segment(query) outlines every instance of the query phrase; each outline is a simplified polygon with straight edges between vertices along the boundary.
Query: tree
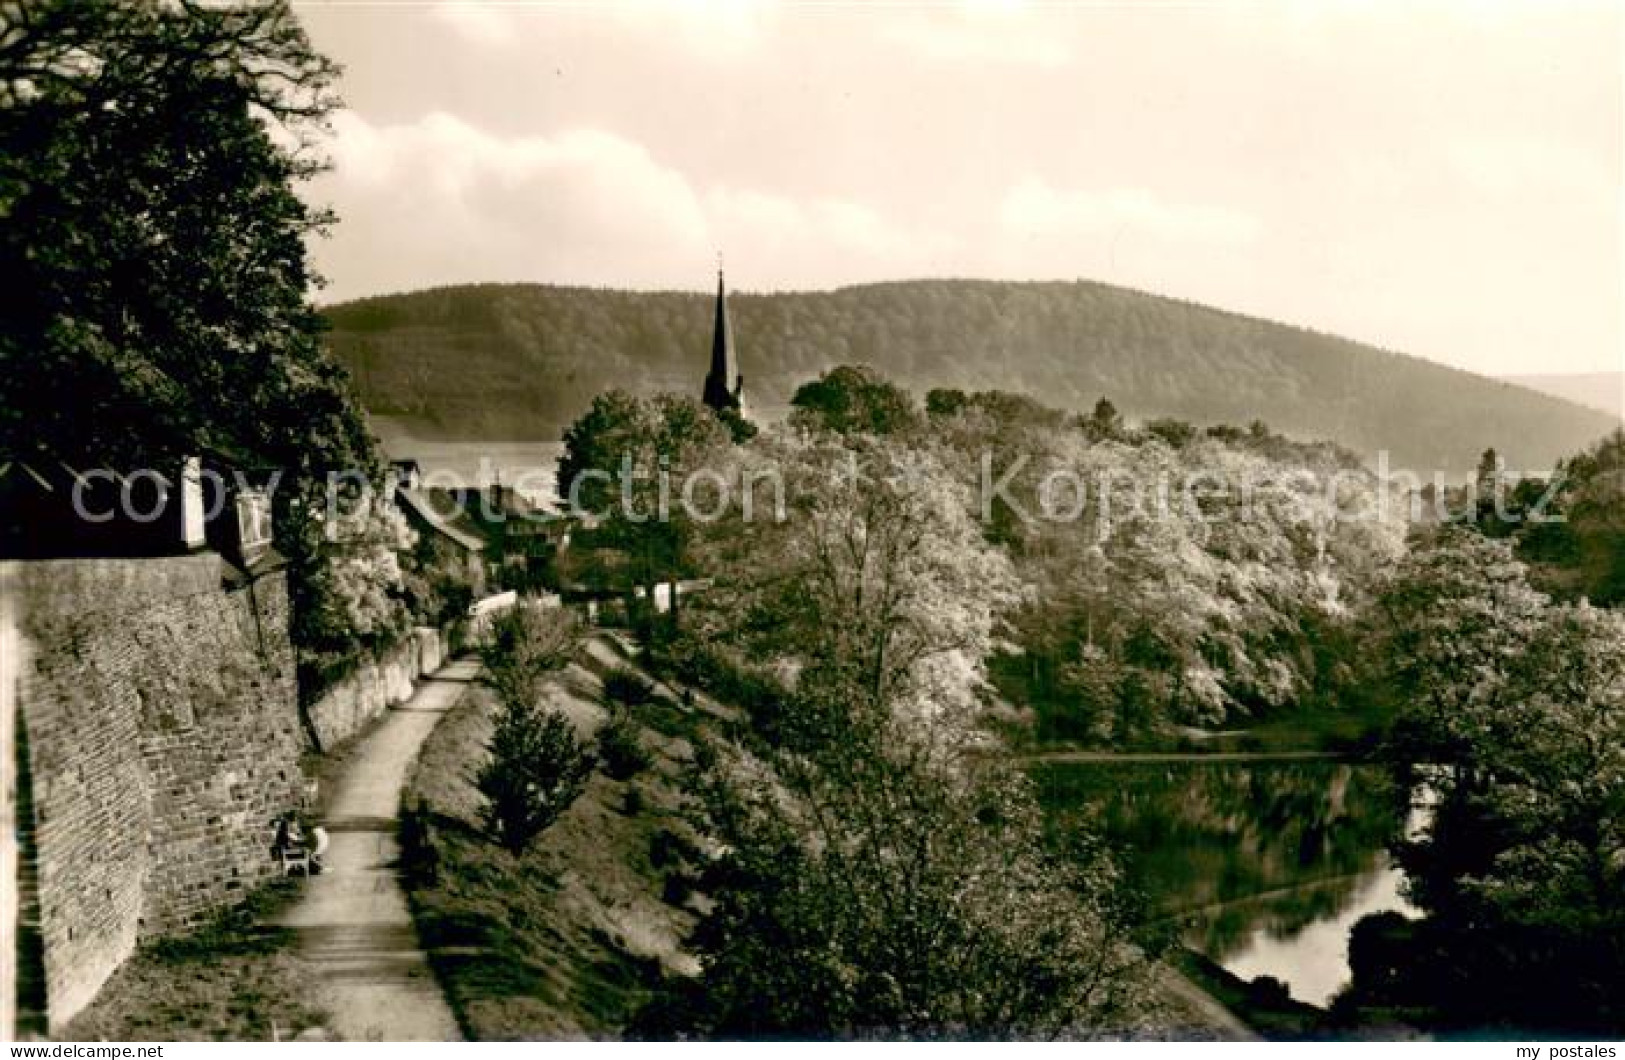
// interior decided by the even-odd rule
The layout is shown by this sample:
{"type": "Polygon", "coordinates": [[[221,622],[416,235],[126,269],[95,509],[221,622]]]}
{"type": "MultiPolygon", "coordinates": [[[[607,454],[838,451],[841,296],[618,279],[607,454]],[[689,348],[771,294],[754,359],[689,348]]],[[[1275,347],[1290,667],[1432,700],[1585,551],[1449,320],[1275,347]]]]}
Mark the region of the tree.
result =
{"type": "Polygon", "coordinates": [[[605,697],[615,703],[630,707],[645,705],[655,698],[655,689],[652,683],[639,672],[629,667],[618,667],[603,677],[603,690],[605,697]]]}
{"type": "Polygon", "coordinates": [[[413,545],[415,536],[398,510],[380,495],[367,491],[355,498],[342,518],[310,524],[310,540],[296,553],[297,563],[290,587],[293,606],[289,633],[299,649],[303,688],[307,695],[325,686],[325,667],[347,663],[356,644],[386,644],[406,629],[406,611],[395,591],[403,582],[398,556],[413,545]]]}
{"type": "Polygon", "coordinates": [[[867,366],[842,366],[830,370],[814,381],[802,385],[792,398],[797,421],[840,434],[864,433],[878,435],[898,433],[916,425],[917,415],[912,396],[867,366]]]}
{"type": "Polygon", "coordinates": [[[580,646],[581,626],[573,613],[561,607],[547,608],[522,603],[497,618],[482,649],[487,680],[504,703],[533,703],[541,698],[544,684],[550,675],[565,667],[575,656],[580,646]]]}
{"type": "Polygon", "coordinates": [[[486,826],[509,852],[521,854],[540,833],[556,821],[580,795],[595,765],[567,717],[537,701],[504,699],[499,707],[489,747],[490,756],[476,775],[476,786],[485,799],[483,813],[486,826]]]}
{"type": "Polygon", "coordinates": [[[482,652],[489,682],[500,699],[487,760],[476,774],[476,786],[485,799],[483,814],[488,828],[511,852],[520,853],[570,806],[583,789],[595,765],[567,717],[547,706],[546,677],[569,663],[579,644],[579,628],[573,616],[563,610],[520,605],[497,620],[482,652]]]}
{"type": "Polygon", "coordinates": [[[1474,728],[1485,719],[1503,713],[1509,697],[1519,694],[1509,684],[1505,661],[1517,655],[1539,626],[1548,599],[1528,585],[1527,568],[1518,561],[1509,542],[1488,539],[1463,528],[1447,528],[1413,550],[1385,588],[1377,604],[1381,623],[1367,656],[1379,662],[1377,677],[1387,685],[1392,699],[1405,706],[1393,738],[1395,748],[1406,760],[1445,763],[1469,786],[1478,767],[1466,750],[1480,737],[1474,728]]]}
{"type": "Polygon", "coordinates": [[[949,388],[939,388],[930,390],[926,397],[926,413],[932,417],[947,417],[955,415],[967,406],[969,399],[963,390],[949,388]]]}
{"type": "Polygon", "coordinates": [[[650,408],[647,403],[624,391],[611,390],[595,396],[589,409],[564,432],[564,450],[559,458],[556,480],[560,500],[592,514],[608,514],[618,494],[616,484],[628,462],[637,463],[654,434],[650,408]]]}
{"type": "Polygon", "coordinates": [[[1416,551],[1382,601],[1388,623],[1373,648],[1404,708],[1391,748],[1400,778],[1427,791],[1432,810],[1426,829],[1396,848],[1415,899],[1430,915],[1418,930],[1414,958],[1426,970],[1406,976],[1409,989],[1448,1026],[1500,1025],[1510,1020],[1547,1031],[1616,1033],[1625,1023],[1616,985],[1625,971],[1625,664],[1625,617],[1586,605],[1553,605],[1529,587],[1510,543],[1452,527],[1416,551]]]}
{"type": "Polygon", "coordinates": [[[644,745],[639,734],[639,727],[632,717],[628,706],[624,704],[612,704],[610,716],[599,728],[595,735],[598,760],[607,776],[625,782],[649,767],[654,758],[644,745]]]}
{"type": "Polygon", "coordinates": [[[1502,460],[1493,447],[1484,450],[1480,457],[1476,468],[1474,480],[1482,496],[1493,493],[1495,485],[1502,473],[1502,460]]]}
{"type": "Polygon", "coordinates": [[[609,717],[599,728],[596,735],[598,757],[606,774],[617,780],[627,780],[648,767],[652,761],[652,755],[643,745],[632,711],[653,701],[657,695],[654,685],[635,668],[619,667],[604,676],[602,684],[604,697],[609,708],[609,717]]]}
{"type": "Polygon", "coordinates": [[[660,999],[642,1021],[645,1034],[721,1037],[1041,1038],[1109,1033],[1129,1026],[1147,1001],[1147,965],[1123,934],[1115,871],[1102,855],[1054,858],[1043,849],[1039,812],[1023,778],[1008,765],[947,757],[919,730],[898,722],[877,742],[832,740],[814,757],[772,754],[773,782],[753,783],[760,771],[737,759],[712,768],[706,822],[724,852],[702,872],[702,885],[714,904],[692,938],[703,968],[699,979],[660,999]]]}
{"type": "MultiPolygon", "coordinates": [[[[1174,724],[1214,724],[1315,707],[1342,710],[1347,705],[1348,630],[1380,573],[1403,552],[1403,528],[1392,505],[1382,510],[1375,477],[1345,465],[1337,451],[1281,439],[1266,450],[1245,436],[1187,436],[1178,450],[1143,432],[1091,442],[1089,432],[1036,415],[980,416],[968,412],[930,431],[961,479],[1002,485],[987,508],[987,538],[1005,545],[1023,581],[1043,587],[1010,616],[1016,632],[993,668],[1005,696],[1036,708],[1038,737],[1108,743],[1163,735],[1174,724]]],[[[970,402],[978,411],[1014,405],[976,397],[970,402]]]]}
{"type": "Polygon", "coordinates": [[[394,594],[392,564],[361,562],[339,572],[329,560],[368,550],[376,534],[363,516],[339,531],[328,517],[328,475],[358,476],[382,487],[379,460],[343,370],[322,346],[323,323],[307,298],[317,279],[307,265],[304,241],[331,220],[299,199],[294,186],[322,167],[312,145],[333,105],[336,66],[313,50],[285,0],[258,0],[228,7],[188,0],[13,0],[0,6],[0,247],[0,454],[25,460],[48,457],[86,465],[131,468],[207,451],[286,472],[275,497],[277,546],[289,559],[297,643],[303,652],[344,650],[359,638],[328,619],[368,611],[394,594]]]}
{"type": "Polygon", "coordinates": [[[4,5],[0,76],[7,88],[0,110],[0,260],[9,278],[0,328],[1,441],[11,453],[43,451],[73,459],[136,461],[184,455],[210,445],[292,467],[361,467],[372,451],[342,372],[321,347],[321,321],[306,299],[312,280],[302,242],[331,219],[303,204],[292,186],[320,168],[307,147],[281,147],[270,129],[306,146],[333,104],[334,65],[313,51],[284,0],[223,7],[192,2],[47,0],[4,5]]]}
{"type": "Polygon", "coordinates": [[[1531,565],[1531,576],[1540,588],[1563,600],[1586,599],[1609,607],[1625,601],[1625,432],[1616,430],[1558,465],[1548,480],[1526,477],[1511,486],[1505,519],[1491,517],[1481,500],[1478,529],[1491,536],[1510,536],[1515,540],[1519,557],[1531,565]]]}
{"type": "Polygon", "coordinates": [[[775,439],[795,509],[785,522],[757,529],[748,550],[718,568],[717,588],[707,602],[707,641],[737,644],[783,676],[778,695],[753,704],[753,727],[739,745],[709,744],[691,781],[703,809],[701,825],[722,853],[704,867],[704,888],[714,904],[692,938],[703,965],[699,981],[664,992],[642,1019],[644,1033],[719,1036],[1050,1037],[1120,1027],[1143,998],[1143,960],[1123,937],[1114,870],[1103,857],[1057,859],[1044,848],[1040,813],[1023,776],[988,750],[977,721],[984,666],[1000,613],[1014,603],[1017,589],[1007,563],[970,519],[971,498],[939,461],[892,438],[819,432],[808,438],[775,439]]]}
{"type": "Polygon", "coordinates": [[[1091,440],[1100,441],[1119,436],[1123,429],[1122,418],[1114,404],[1107,398],[1103,396],[1096,403],[1089,417],[1082,422],[1086,434],[1091,440]]]}
{"type": "Polygon", "coordinates": [[[1573,482],[1564,500],[1575,545],[1581,589],[1594,603],[1616,605],[1625,602],[1625,430],[1616,430],[1599,441],[1584,453],[1570,460],[1565,470],[1573,482]]]}
{"type": "Polygon", "coordinates": [[[644,400],[617,390],[596,397],[590,409],[565,432],[565,450],[559,461],[558,487],[562,498],[602,517],[599,539],[625,553],[633,583],[644,588],[651,602],[658,582],[671,581],[675,622],[678,579],[688,574],[692,566],[689,554],[695,527],[686,503],[691,497],[699,509],[707,503],[698,492],[687,493],[688,484],[703,469],[719,472],[725,482],[732,477],[724,473],[733,441],[725,425],[707,407],[691,398],[667,394],[644,400]]]}
{"type": "Polygon", "coordinates": [[[1191,443],[1196,436],[1196,430],[1188,422],[1173,418],[1158,418],[1145,423],[1145,429],[1147,433],[1162,440],[1174,448],[1182,448],[1191,443]]]}
{"type": "MultiPolygon", "coordinates": [[[[820,433],[809,438],[780,437],[766,454],[783,473],[790,506],[785,520],[744,526],[727,522],[708,529],[704,549],[717,576],[707,609],[707,636],[744,646],[759,662],[775,661],[798,672],[806,684],[853,676],[856,683],[840,685],[849,702],[830,701],[850,717],[883,705],[964,724],[963,711],[972,708],[999,613],[1015,601],[1018,589],[1007,559],[986,541],[971,515],[974,497],[933,455],[893,439],[820,433]]],[[[802,706],[809,710],[821,700],[809,695],[802,706]]]]}
{"type": "Polygon", "coordinates": [[[727,431],[735,445],[744,445],[759,434],[759,427],[736,408],[727,407],[713,410],[714,415],[727,431]]]}

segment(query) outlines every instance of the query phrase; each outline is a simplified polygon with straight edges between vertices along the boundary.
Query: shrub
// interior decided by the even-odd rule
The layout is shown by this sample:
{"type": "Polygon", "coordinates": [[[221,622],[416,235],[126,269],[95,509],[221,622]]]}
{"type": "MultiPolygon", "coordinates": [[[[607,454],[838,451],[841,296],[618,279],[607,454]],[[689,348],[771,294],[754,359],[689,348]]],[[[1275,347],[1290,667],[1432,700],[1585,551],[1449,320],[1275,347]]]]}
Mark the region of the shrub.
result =
{"type": "Polygon", "coordinates": [[[1196,430],[1187,422],[1171,418],[1163,418],[1150,421],[1144,426],[1147,433],[1161,439],[1174,448],[1182,448],[1191,443],[1196,435],[1196,430]]]}
{"type": "Polygon", "coordinates": [[[415,621],[420,624],[443,626],[465,616],[474,597],[472,587],[456,576],[441,570],[415,563],[402,570],[402,585],[406,603],[415,621]]]}
{"type": "Polygon", "coordinates": [[[694,865],[703,864],[705,860],[701,851],[691,840],[667,828],[661,828],[652,835],[650,840],[649,859],[651,866],[658,869],[686,864],[694,865]]]}
{"type": "Polygon", "coordinates": [[[482,811],[486,826],[504,847],[517,854],[527,848],[534,838],[559,818],[582,792],[595,762],[577,737],[571,722],[558,712],[530,701],[509,701],[501,705],[489,746],[490,757],[477,774],[476,785],[486,801],[482,811]]]}
{"type": "Polygon", "coordinates": [[[662,671],[682,682],[701,689],[725,703],[741,708],[749,714],[756,730],[772,740],[777,728],[776,723],[786,708],[783,685],[770,675],[737,663],[722,653],[702,644],[687,641],[654,658],[662,671]]]}
{"type": "Polygon", "coordinates": [[[401,851],[400,866],[409,884],[415,887],[432,886],[437,882],[440,857],[440,853],[433,826],[433,816],[426,801],[420,797],[415,807],[402,814],[400,833],[401,851]]]}
{"type": "Polygon", "coordinates": [[[654,687],[651,682],[636,671],[622,666],[606,674],[603,683],[604,695],[613,702],[631,706],[638,706],[650,702],[654,696],[654,687]]]}
{"type": "Polygon", "coordinates": [[[1258,975],[1247,986],[1247,997],[1256,1004],[1269,1005],[1284,1005],[1290,1001],[1290,992],[1286,983],[1276,977],[1265,975],[1258,975]]]}
{"type": "Polygon", "coordinates": [[[652,756],[639,740],[638,727],[626,713],[618,710],[597,732],[597,749],[605,773],[616,780],[625,781],[640,773],[652,763],[652,756]]]}
{"type": "Polygon", "coordinates": [[[563,668],[577,653],[581,634],[579,623],[571,612],[561,608],[548,609],[522,604],[496,619],[481,652],[489,681],[505,704],[535,701],[541,694],[541,683],[545,675],[563,668]]]}
{"type": "Polygon", "coordinates": [[[682,872],[674,872],[665,877],[662,890],[662,898],[665,903],[677,908],[683,908],[695,892],[695,880],[690,874],[682,872]]]}

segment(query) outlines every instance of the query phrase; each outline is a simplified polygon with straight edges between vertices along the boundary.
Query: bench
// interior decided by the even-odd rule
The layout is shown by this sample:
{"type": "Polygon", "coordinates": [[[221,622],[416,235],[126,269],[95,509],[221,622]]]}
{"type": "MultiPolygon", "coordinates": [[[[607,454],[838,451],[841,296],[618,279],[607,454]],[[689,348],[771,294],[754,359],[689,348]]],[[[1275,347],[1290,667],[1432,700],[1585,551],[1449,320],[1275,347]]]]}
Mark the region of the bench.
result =
{"type": "Polygon", "coordinates": [[[311,874],[311,858],[309,849],[301,844],[283,848],[279,853],[279,861],[284,875],[290,875],[296,867],[307,877],[311,874]]]}

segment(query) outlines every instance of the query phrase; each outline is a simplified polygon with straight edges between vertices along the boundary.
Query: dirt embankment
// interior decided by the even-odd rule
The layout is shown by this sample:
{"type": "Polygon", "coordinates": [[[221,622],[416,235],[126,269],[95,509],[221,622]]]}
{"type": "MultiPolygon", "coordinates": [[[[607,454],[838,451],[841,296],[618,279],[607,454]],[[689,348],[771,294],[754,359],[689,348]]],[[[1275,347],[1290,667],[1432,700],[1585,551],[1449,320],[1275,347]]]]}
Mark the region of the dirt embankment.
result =
{"type": "MultiPolygon", "coordinates": [[[[519,857],[488,840],[482,829],[474,774],[485,757],[495,699],[487,689],[478,688],[444,722],[426,746],[408,786],[408,807],[424,799],[431,810],[440,856],[439,879],[412,892],[420,933],[466,1034],[476,1040],[618,1037],[661,975],[697,970],[680,946],[697,916],[678,853],[688,832],[680,814],[679,774],[692,751],[683,731],[695,722],[679,708],[656,703],[636,709],[642,742],[653,758],[648,768],[624,782],[596,772],[578,800],[519,857]]],[[[574,664],[552,681],[548,696],[588,740],[607,717],[599,674],[574,664]]]]}
{"type": "MultiPolygon", "coordinates": [[[[577,802],[521,856],[511,855],[484,835],[473,777],[486,753],[495,701],[488,689],[476,688],[430,737],[408,786],[408,806],[423,798],[431,808],[441,859],[439,879],[411,895],[420,933],[464,1031],[473,1040],[619,1038],[663,974],[693,974],[698,968],[682,946],[706,900],[691,891],[694,835],[683,815],[679,779],[692,753],[692,739],[701,728],[739,719],[736,712],[693,691],[686,697],[657,683],[661,696],[632,712],[653,762],[629,781],[596,773],[577,802]]],[[[627,664],[626,646],[595,636],[582,659],[554,679],[548,695],[588,739],[607,718],[601,676],[627,664]]],[[[1169,969],[1153,1023],[1175,1038],[1247,1038],[1251,1032],[1195,984],[1169,969]]]]}

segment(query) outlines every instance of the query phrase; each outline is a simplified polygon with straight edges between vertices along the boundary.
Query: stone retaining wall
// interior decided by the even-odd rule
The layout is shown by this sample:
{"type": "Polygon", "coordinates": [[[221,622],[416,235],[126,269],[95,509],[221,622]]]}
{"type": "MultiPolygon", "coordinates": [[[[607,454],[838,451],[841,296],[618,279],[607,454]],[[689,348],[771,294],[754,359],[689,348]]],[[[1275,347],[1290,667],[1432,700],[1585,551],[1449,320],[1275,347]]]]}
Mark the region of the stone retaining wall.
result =
{"type": "Polygon", "coordinates": [[[275,871],[268,853],[273,816],[295,804],[301,789],[299,763],[302,745],[285,579],[276,573],[234,592],[223,589],[221,558],[207,553],[174,558],[0,562],[1,641],[10,647],[0,665],[10,750],[28,755],[29,800],[7,791],[6,816],[31,803],[31,820],[14,821],[33,852],[38,923],[8,923],[13,948],[20,932],[37,932],[42,949],[50,1027],[58,1027],[86,1004],[141,939],[188,930],[240,900],[275,871]]]}
{"type": "Polygon", "coordinates": [[[331,750],[358,734],[390,707],[410,698],[420,678],[437,670],[449,656],[451,646],[449,633],[432,627],[418,627],[378,658],[364,662],[349,675],[330,686],[316,701],[306,708],[306,716],[321,750],[331,750]]]}

